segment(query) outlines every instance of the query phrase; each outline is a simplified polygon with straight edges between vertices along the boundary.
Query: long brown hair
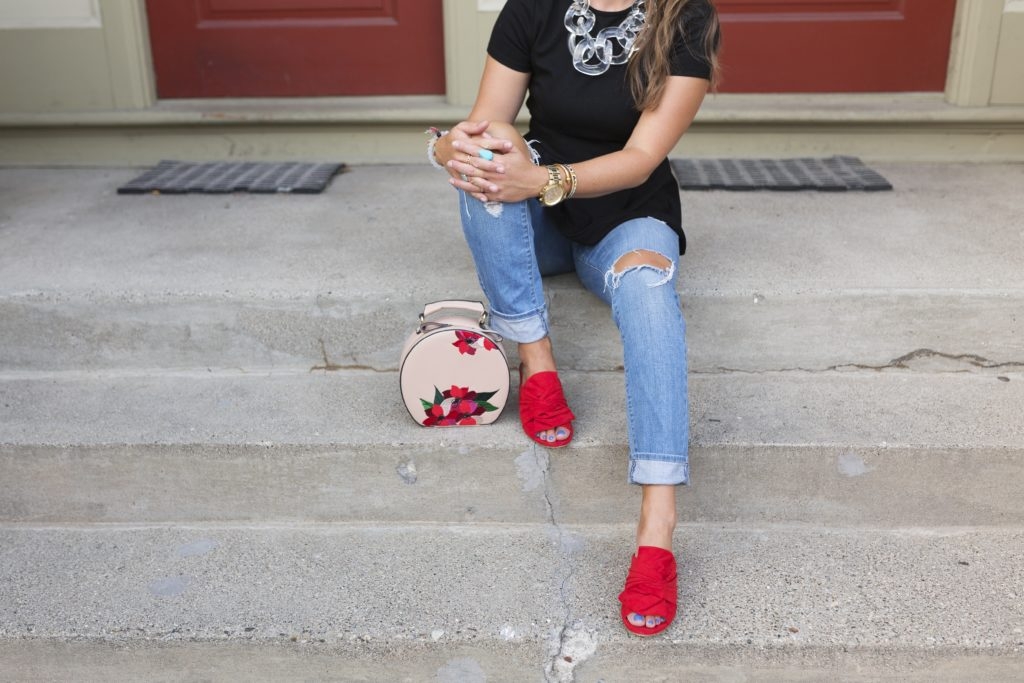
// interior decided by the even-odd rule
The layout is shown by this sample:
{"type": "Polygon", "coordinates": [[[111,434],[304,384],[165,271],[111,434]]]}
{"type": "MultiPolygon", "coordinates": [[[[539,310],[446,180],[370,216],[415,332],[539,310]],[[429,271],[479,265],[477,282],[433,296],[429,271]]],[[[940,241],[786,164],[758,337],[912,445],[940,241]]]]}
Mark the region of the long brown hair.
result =
{"type": "MultiPolygon", "coordinates": [[[[670,63],[673,45],[680,34],[686,37],[691,49],[699,49],[698,57],[709,64],[711,71],[711,85],[713,90],[719,80],[720,70],[717,55],[719,39],[719,23],[717,14],[711,0],[646,0],[646,14],[645,25],[637,39],[635,52],[629,61],[627,76],[637,109],[641,111],[656,106],[660,101],[670,74],[670,63]],[[684,17],[690,4],[707,4],[708,16],[703,35],[694,36],[684,17]]],[[[689,12],[690,16],[699,13],[700,9],[696,12],[689,12]]]]}

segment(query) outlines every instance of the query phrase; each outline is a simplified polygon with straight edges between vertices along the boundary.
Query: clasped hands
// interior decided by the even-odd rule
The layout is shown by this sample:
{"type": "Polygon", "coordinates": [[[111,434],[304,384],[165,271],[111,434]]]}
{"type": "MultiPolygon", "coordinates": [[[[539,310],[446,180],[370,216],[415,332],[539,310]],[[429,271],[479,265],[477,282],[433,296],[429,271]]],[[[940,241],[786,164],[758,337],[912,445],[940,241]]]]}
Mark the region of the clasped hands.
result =
{"type": "Polygon", "coordinates": [[[514,202],[537,196],[539,189],[546,183],[548,175],[545,169],[534,164],[525,142],[510,124],[501,125],[502,135],[491,134],[497,127],[486,121],[473,122],[462,121],[436,143],[435,157],[449,172],[451,185],[468,193],[480,201],[514,202]],[[480,156],[480,150],[488,150],[493,153],[493,160],[488,160],[480,156]]]}

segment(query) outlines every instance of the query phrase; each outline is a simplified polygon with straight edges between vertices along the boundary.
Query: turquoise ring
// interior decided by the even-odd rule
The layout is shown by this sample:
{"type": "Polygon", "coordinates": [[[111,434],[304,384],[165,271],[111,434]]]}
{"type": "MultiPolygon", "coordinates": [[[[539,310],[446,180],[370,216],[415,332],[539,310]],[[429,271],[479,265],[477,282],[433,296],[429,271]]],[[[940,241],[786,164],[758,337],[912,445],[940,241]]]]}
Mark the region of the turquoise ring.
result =
{"type": "Polygon", "coordinates": [[[478,156],[488,161],[492,161],[494,157],[494,153],[490,150],[481,148],[478,152],[478,156]]]}

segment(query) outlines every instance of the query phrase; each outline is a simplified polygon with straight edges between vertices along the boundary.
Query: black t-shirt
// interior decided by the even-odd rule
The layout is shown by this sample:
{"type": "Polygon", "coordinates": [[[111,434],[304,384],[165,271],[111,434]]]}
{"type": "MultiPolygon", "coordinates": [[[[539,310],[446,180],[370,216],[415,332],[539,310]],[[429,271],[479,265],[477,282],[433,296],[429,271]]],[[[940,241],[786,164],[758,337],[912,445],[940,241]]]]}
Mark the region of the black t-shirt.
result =
{"type": "MultiPolygon", "coordinates": [[[[622,149],[640,118],[626,79],[627,65],[613,66],[597,77],[583,74],[574,69],[568,45],[569,34],[564,23],[570,0],[508,0],[498,17],[488,45],[488,54],[500,63],[516,71],[530,74],[527,105],[532,120],[526,138],[540,155],[541,163],[577,163],[622,149]]],[[[575,198],[548,209],[560,231],[573,241],[590,246],[597,243],[617,226],[630,219],[649,216],[667,223],[680,235],[680,254],[685,250],[678,186],[666,158],[642,185],[595,198],[575,198]]],[[[713,10],[707,0],[690,0],[682,15],[683,30],[677,37],[671,57],[671,75],[710,78],[710,68],[701,38],[713,10]]],[[[590,33],[594,36],[605,27],[621,24],[631,9],[616,12],[594,11],[597,23],[590,33]]]]}

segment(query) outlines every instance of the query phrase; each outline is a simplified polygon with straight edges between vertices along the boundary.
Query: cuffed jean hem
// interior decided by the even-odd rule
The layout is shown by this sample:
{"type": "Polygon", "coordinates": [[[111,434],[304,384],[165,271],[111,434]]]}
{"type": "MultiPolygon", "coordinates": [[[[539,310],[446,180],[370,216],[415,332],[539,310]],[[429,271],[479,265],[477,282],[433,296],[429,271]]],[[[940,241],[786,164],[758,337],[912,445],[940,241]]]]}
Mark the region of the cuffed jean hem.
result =
{"type": "Polygon", "coordinates": [[[547,309],[543,308],[524,314],[516,316],[508,316],[492,308],[490,312],[490,327],[504,338],[517,343],[529,343],[537,341],[549,335],[549,325],[547,309]]]}
{"type": "Polygon", "coordinates": [[[629,468],[629,483],[641,485],[689,485],[689,466],[686,460],[681,461],[677,460],[669,461],[662,459],[646,459],[641,454],[631,457],[629,468]]]}

